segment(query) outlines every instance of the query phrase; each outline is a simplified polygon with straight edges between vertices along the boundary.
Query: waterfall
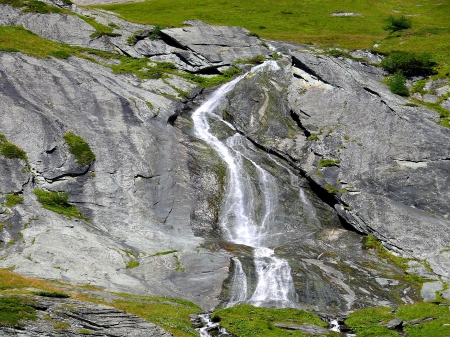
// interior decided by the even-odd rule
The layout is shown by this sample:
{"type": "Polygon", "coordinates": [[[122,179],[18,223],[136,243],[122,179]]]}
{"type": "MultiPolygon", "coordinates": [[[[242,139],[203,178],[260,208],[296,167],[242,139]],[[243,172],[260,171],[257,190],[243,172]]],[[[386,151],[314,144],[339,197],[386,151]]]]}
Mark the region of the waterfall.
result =
{"type": "MultiPolygon", "coordinates": [[[[296,295],[291,274],[291,270],[287,261],[276,257],[273,248],[264,246],[277,204],[277,186],[275,178],[252,159],[248,151],[246,138],[237,133],[223,141],[219,140],[210,130],[209,120],[225,124],[233,130],[233,126],[216,115],[214,111],[223,98],[233,89],[236,84],[248,75],[247,73],[222,86],[205,102],[193,113],[194,130],[197,137],[203,140],[217,152],[227,166],[227,191],[220,221],[221,228],[229,241],[249,246],[254,248],[254,262],[257,281],[254,293],[250,297],[247,291],[247,278],[240,262],[237,258],[233,258],[235,269],[232,281],[231,296],[228,307],[241,302],[247,302],[256,305],[267,305],[281,307],[296,307],[296,295]],[[255,208],[257,193],[260,200],[260,211],[255,208]],[[257,174],[250,175],[250,169],[257,174]]],[[[262,71],[276,71],[280,69],[275,61],[268,61],[251,69],[250,74],[262,71]]]]}

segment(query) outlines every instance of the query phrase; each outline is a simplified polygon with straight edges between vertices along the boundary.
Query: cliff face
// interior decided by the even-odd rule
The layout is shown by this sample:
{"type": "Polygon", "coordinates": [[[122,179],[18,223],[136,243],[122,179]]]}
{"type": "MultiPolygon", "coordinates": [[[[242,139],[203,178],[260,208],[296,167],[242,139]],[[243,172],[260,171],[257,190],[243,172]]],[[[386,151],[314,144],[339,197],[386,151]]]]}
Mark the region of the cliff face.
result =
{"type": "MultiPolygon", "coordinates": [[[[232,269],[231,256],[241,256],[247,274],[255,276],[251,248],[226,242],[219,222],[227,180],[225,164],[212,149],[194,136],[189,112],[204,99],[199,86],[175,74],[162,79],[140,79],[133,75],[118,75],[105,65],[109,60],[98,58],[99,63],[76,57],[39,59],[19,53],[0,52],[0,134],[26,152],[28,161],[0,156],[1,267],[14,267],[17,272],[31,276],[84,284],[88,283],[119,291],[185,298],[210,309],[228,299],[232,269]],[[72,218],[44,209],[34,193],[35,189],[69,193],[68,203],[76,205],[86,219],[72,218]],[[63,138],[69,132],[82,136],[97,157],[93,163],[80,166],[63,138]],[[23,196],[23,203],[7,206],[6,199],[11,193],[23,196]]],[[[372,233],[388,248],[403,256],[428,261],[431,271],[412,264],[409,270],[432,280],[449,280],[448,242],[450,130],[435,124],[436,114],[428,109],[406,106],[407,100],[391,94],[380,81],[383,75],[379,69],[363,63],[316,54],[304,47],[271,42],[285,54],[278,62],[279,70],[270,69],[250,75],[240,81],[219,106],[216,112],[248,139],[249,157],[277,179],[279,205],[273,220],[274,231],[268,240],[279,255],[289,260],[300,304],[310,309],[344,311],[363,306],[415,301],[419,296],[401,278],[403,271],[363,249],[358,234],[348,228],[367,234],[372,233]]],[[[61,14],[25,14],[9,6],[2,6],[1,25],[21,24],[40,35],[61,42],[174,63],[182,71],[213,74],[226,71],[234,61],[274,53],[241,28],[212,27],[197,23],[193,27],[163,30],[161,39],[151,40],[144,35],[134,47],[124,43],[134,30],[152,28],[130,24],[104,13],[96,13],[100,22],[116,22],[122,36],[90,38],[91,31],[80,18],[61,14]],[[44,23],[36,26],[35,15],[44,23]]],[[[219,125],[214,127],[219,137],[230,136],[230,129],[219,125]]],[[[258,206],[260,195],[256,187],[254,203],[258,206]]]]}

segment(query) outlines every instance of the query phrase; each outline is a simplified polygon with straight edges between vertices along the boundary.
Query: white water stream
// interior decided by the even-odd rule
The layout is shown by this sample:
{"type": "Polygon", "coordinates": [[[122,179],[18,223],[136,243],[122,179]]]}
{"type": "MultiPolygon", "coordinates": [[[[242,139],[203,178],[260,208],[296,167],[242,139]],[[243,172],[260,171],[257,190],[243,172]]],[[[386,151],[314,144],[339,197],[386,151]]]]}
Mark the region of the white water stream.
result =
{"type": "MultiPolygon", "coordinates": [[[[219,140],[210,130],[209,120],[227,124],[230,128],[235,129],[232,125],[218,117],[214,112],[220,102],[248,73],[222,86],[205,102],[193,113],[194,129],[196,136],[203,140],[215,150],[227,165],[227,191],[220,224],[229,241],[236,243],[254,247],[254,260],[257,282],[253,294],[248,293],[247,277],[238,258],[233,258],[235,271],[232,282],[231,296],[228,305],[229,307],[242,302],[247,302],[257,306],[266,305],[281,307],[297,307],[296,300],[296,295],[289,265],[287,261],[275,256],[274,250],[263,245],[273,220],[273,215],[277,202],[277,185],[274,177],[245,154],[245,138],[237,133],[230,137],[225,141],[219,140]],[[259,195],[261,207],[260,211],[256,210],[255,191],[260,191],[259,195]],[[257,174],[253,179],[248,171],[249,164],[257,174]]],[[[275,71],[280,69],[275,61],[268,61],[252,69],[249,74],[261,71],[275,71]]]]}

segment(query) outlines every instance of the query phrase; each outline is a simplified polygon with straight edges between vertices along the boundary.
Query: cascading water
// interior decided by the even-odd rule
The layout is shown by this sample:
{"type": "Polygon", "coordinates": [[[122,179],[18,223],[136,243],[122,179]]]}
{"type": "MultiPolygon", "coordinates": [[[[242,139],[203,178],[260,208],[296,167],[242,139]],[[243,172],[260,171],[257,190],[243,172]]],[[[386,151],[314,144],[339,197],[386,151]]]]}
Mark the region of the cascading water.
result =
{"type": "MultiPolygon", "coordinates": [[[[240,261],[234,257],[235,271],[232,284],[231,295],[228,307],[241,302],[247,302],[257,305],[267,305],[281,307],[297,307],[296,300],[296,295],[289,265],[287,261],[276,257],[273,249],[265,246],[266,239],[277,203],[277,185],[273,176],[254,161],[246,153],[246,139],[237,132],[225,141],[219,140],[210,130],[209,118],[224,123],[234,130],[234,127],[213,113],[226,94],[231,91],[238,82],[249,74],[245,74],[226,84],[213,93],[211,97],[193,113],[194,129],[196,135],[214,149],[227,165],[227,192],[220,222],[222,229],[231,242],[246,245],[254,248],[254,260],[257,283],[253,294],[249,296],[247,286],[247,279],[240,261]],[[255,191],[260,191],[259,195],[261,207],[260,211],[255,210],[255,191]],[[249,172],[249,166],[256,174],[256,180],[249,172]]],[[[252,69],[250,73],[262,71],[276,71],[280,69],[275,61],[268,61],[252,69]]]]}

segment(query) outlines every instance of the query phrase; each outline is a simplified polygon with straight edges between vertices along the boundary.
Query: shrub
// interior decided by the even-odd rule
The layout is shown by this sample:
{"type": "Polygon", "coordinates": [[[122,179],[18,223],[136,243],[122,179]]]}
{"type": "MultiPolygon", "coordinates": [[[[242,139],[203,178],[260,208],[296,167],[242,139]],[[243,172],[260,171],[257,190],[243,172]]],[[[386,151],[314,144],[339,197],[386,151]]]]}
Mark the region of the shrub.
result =
{"type": "Polygon", "coordinates": [[[95,159],[95,154],[91,150],[87,142],[86,142],[80,137],[76,135],[72,132],[67,132],[63,137],[66,143],[68,144],[70,153],[74,155],[79,165],[87,165],[92,163],[95,159]]]}
{"type": "Polygon", "coordinates": [[[409,96],[409,92],[407,87],[406,86],[406,79],[401,72],[396,72],[396,73],[388,78],[388,86],[391,92],[398,95],[403,96],[409,96]]]}
{"type": "Polygon", "coordinates": [[[412,21],[404,16],[402,16],[397,18],[391,15],[386,19],[385,20],[386,24],[383,28],[384,30],[394,32],[411,28],[412,26],[412,21]]]}
{"type": "Polygon", "coordinates": [[[433,67],[435,64],[431,59],[431,54],[427,53],[418,53],[402,51],[394,51],[384,58],[381,62],[381,66],[390,73],[393,74],[399,71],[405,76],[426,75],[431,75],[434,71],[433,67]]]}
{"type": "Polygon", "coordinates": [[[41,291],[37,291],[39,292],[34,292],[35,295],[46,297],[55,298],[69,298],[70,296],[70,295],[63,293],[57,292],[41,291]]]}
{"type": "Polygon", "coordinates": [[[75,206],[68,203],[69,194],[65,192],[58,192],[46,191],[38,189],[34,189],[34,193],[37,197],[37,199],[42,205],[46,209],[50,210],[54,212],[68,216],[69,218],[74,217],[86,220],[88,220],[87,218],[83,217],[79,210],[75,206]]]}
{"type": "Polygon", "coordinates": [[[153,29],[151,33],[152,34],[149,34],[148,38],[153,39],[157,38],[161,35],[161,31],[165,28],[164,26],[156,25],[153,29]]]}

